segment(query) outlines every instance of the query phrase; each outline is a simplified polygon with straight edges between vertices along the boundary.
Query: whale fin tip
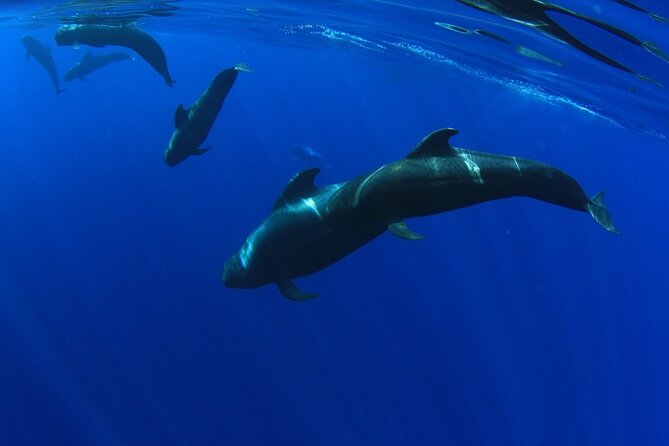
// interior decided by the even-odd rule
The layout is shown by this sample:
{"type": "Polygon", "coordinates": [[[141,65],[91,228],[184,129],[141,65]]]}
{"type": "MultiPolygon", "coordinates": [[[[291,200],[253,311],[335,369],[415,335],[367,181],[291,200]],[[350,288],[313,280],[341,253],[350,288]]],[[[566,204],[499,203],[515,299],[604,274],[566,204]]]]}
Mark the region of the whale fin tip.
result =
{"type": "Polygon", "coordinates": [[[305,293],[299,290],[292,281],[288,279],[284,279],[276,282],[276,284],[279,290],[284,297],[290,300],[297,301],[303,301],[312,299],[320,295],[317,293],[305,293]]]}
{"type": "Polygon", "coordinates": [[[204,148],[196,148],[191,151],[191,154],[195,156],[199,156],[202,155],[207,152],[211,149],[212,145],[210,145],[204,148]]]}
{"type": "Polygon", "coordinates": [[[388,225],[388,229],[391,234],[399,238],[406,240],[423,240],[424,236],[415,232],[408,228],[408,227],[404,221],[400,219],[400,221],[395,222],[388,225]]]}
{"type": "Polygon", "coordinates": [[[408,154],[406,158],[417,158],[433,156],[438,156],[443,157],[456,155],[454,149],[450,144],[449,139],[458,133],[458,130],[451,128],[442,128],[431,133],[421,140],[413,150],[408,154]]]}
{"type": "Polygon", "coordinates": [[[252,72],[252,71],[249,66],[245,63],[241,62],[242,63],[237,63],[233,68],[237,71],[248,72],[252,72]]]}
{"type": "Polygon", "coordinates": [[[613,224],[607,207],[606,206],[603,201],[605,192],[601,191],[593,196],[586,205],[586,209],[596,222],[602,226],[606,230],[616,234],[620,234],[613,224]]]}

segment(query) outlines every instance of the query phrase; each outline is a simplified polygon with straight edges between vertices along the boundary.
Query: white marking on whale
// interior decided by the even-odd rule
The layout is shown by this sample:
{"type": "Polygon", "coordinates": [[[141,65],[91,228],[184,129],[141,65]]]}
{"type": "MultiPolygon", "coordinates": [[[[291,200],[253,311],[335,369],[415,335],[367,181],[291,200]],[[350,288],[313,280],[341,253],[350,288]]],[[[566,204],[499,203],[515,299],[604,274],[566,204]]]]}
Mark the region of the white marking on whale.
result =
{"type": "Polygon", "coordinates": [[[466,150],[461,150],[459,155],[463,160],[472,177],[480,184],[484,184],[485,183],[481,175],[481,171],[479,165],[474,161],[474,157],[471,152],[466,150]]]}

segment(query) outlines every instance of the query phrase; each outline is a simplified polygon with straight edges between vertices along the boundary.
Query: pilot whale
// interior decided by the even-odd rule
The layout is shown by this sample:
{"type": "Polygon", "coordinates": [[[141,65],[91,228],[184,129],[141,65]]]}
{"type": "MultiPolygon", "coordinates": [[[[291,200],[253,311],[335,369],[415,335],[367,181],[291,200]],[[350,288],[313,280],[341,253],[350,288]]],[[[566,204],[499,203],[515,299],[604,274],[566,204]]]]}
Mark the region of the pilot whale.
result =
{"type": "Polygon", "coordinates": [[[31,54],[35,59],[47,72],[57,94],[59,94],[67,90],[61,88],[57,69],[51,53],[51,48],[31,36],[26,35],[21,38],[22,43],[26,49],[26,56],[29,60],[31,54]]]}
{"type": "Polygon", "coordinates": [[[55,35],[56,43],[60,46],[70,45],[75,46],[81,44],[96,47],[101,47],[110,45],[126,47],[133,50],[148,63],[163,77],[168,86],[172,86],[175,82],[169,72],[165,53],[157,41],[147,33],[134,26],[103,25],[95,24],[76,24],[74,25],[61,25],[55,35]]]}
{"type": "Polygon", "coordinates": [[[227,95],[234,84],[239,71],[250,71],[245,64],[238,64],[231,68],[226,69],[217,74],[208,87],[189,109],[185,109],[181,103],[177,108],[174,115],[175,129],[164,153],[164,162],[171,167],[175,166],[191,155],[201,155],[207,152],[212,146],[204,148],[200,147],[208,135],[213,125],[227,95]]]}
{"type": "Polygon", "coordinates": [[[98,55],[94,55],[89,51],[74,65],[64,74],[64,79],[67,83],[75,79],[86,80],[85,76],[109,64],[130,59],[130,56],[124,53],[117,52],[98,55]]]}
{"type": "MultiPolygon", "coordinates": [[[[669,58],[664,53],[654,42],[641,40],[626,31],[604,22],[573,11],[553,3],[542,0],[456,0],[457,2],[484,12],[490,13],[528,27],[543,34],[565,43],[577,50],[605,64],[633,75],[642,80],[656,84],[659,84],[652,79],[637,72],[588,45],[569,32],[555,19],[556,15],[562,15],[588,23],[619,38],[644,49],[665,62],[669,62],[669,58]]],[[[631,4],[626,0],[615,0],[619,3],[631,4]]]]}
{"type": "Polygon", "coordinates": [[[239,251],[226,261],[222,273],[223,284],[230,288],[253,288],[274,283],[285,297],[292,300],[308,300],[318,294],[301,292],[291,280],[319,271],[336,262],[388,230],[394,235],[407,240],[417,240],[423,237],[408,228],[403,219],[432,215],[502,198],[524,196],[589,214],[608,231],[617,232],[603,202],[603,191],[589,199],[577,181],[558,168],[539,162],[518,157],[479,152],[453,147],[448,140],[458,132],[450,127],[436,131],[427,136],[405,157],[347,182],[318,187],[313,182],[320,169],[310,169],[297,174],[288,184],[276,202],[270,214],[248,237],[239,251]]]}

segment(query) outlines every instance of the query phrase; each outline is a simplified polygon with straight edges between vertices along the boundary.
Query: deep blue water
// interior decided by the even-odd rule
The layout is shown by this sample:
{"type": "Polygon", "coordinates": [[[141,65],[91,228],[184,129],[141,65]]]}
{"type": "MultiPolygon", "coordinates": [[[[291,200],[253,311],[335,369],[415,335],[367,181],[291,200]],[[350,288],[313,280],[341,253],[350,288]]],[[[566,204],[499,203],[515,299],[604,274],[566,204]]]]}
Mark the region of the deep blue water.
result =
{"type": "MultiPolygon", "coordinates": [[[[26,32],[50,44],[61,74],[86,51],[54,46],[52,36],[67,8],[29,21],[24,10],[44,11],[44,2],[4,8],[0,58],[3,111],[0,125],[0,362],[0,445],[300,444],[309,445],[669,445],[669,302],[667,234],[669,152],[666,89],[614,69],[517,24],[452,2],[426,2],[412,10],[378,2],[323,2],[257,3],[252,11],[210,3],[178,2],[174,17],[139,20],[164,47],[176,85],[170,89],[142,59],[118,63],[66,86],[69,90],[57,96],[44,71],[34,60],[27,62],[19,39],[26,32]],[[273,285],[246,291],[226,289],[219,280],[222,264],[269,212],[288,179],[306,166],[289,156],[295,144],[306,144],[321,152],[330,166],[317,177],[319,185],[343,181],[405,156],[422,137],[439,127],[456,127],[456,146],[533,158],[558,166],[577,178],[589,195],[606,189],[606,202],[621,235],[608,234],[585,214],[523,198],[498,201],[409,222],[426,239],[409,243],[386,234],[327,269],[296,281],[302,289],[321,292],[320,298],[300,303],[285,300],[273,285]],[[174,108],[193,103],[217,72],[238,62],[247,62],[254,72],[240,74],[209,136],[212,151],[171,169],[161,159],[173,129],[174,108]],[[467,45],[464,36],[412,18],[431,14],[446,22],[437,7],[462,26],[491,26],[567,62],[564,67],[498,51],[495,41],[467,45]],[[377,51],[337,39],[285,30],[298,24],[328,26],[381,42],[391,34],[433,52],[377,51]]],[[[604,0],[563,3],[590,12],[597,5],[616,23],[660,44],[669,41],[669,25],[604,0]]],[[[658,82],[669,85],[669,65],[644,50],[606,38],[598,31],[577,32],[658,82]]],[[[646,9],[669,16],[666,3],[638,0],[646,9]]]]}

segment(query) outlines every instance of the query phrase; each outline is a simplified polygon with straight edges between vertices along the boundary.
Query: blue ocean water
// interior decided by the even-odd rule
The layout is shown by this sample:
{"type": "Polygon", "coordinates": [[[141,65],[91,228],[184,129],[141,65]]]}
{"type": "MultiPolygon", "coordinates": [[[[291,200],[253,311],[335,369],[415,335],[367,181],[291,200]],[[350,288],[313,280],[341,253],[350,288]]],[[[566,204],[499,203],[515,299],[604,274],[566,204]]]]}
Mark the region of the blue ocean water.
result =
{"type": "MultiPolygon", "coordinates": [[[[264,445],[268,444],[315,445],[669,445],[669,330],[666,166],[669,162],[667,99],[669,64],[645,50],[574,18],[559,19],[575,35],[654,82],[644,81],[524,25],[450,1],[392,2],[364,1],[152,2],[88,2],[59,4],[38,1],[4,5],[0,17],[3,112],[0,163],[0,445],[264,445]],[[307,165],[290,155],[296,144],[315,148],[328,163],[316,183],[342,182],[405,156],[426,135],[439,127],[457,127],[456,146],[533,158],[560,167],[576,178],[590,196],[606,189],[606,201],[620,235],[608,234],[585,214],[520,197],[410,221],[411,228],[426,238],[416,243],[385,234],[322,272],[295,281],[302,289],[321,292],[320,298],[300,303],[284,299],[273,285],[245,291],[226,288],[219,281],[222,265],[267,214],[288,180],[307,165]],[[88,48],[56,47],[52,36],[61,23],[135,21],[162,44],[176,85],[171,89],[141,58],[110,65],[56,95],[45,71],[33,60],[26,62],[21,37],[27,33],[50,45],[61,76],[88,48]],[[207,140],[212,151],[169,169],[161,159],[172,132],[175,106],[194,102],[217,72],[243,61],[253,70],[240,73],[207,140]],[[434,22],[452,24],[470,32],[448,30],[434,22]],[[482,29],[512,44],[472,32],[482,29]]],[[[669,51],[669,25],[615,1],[571,1],[559,4],[611,24],[669,51]]],[[[669,18],[665,2],[636,0],[637,6],[669,18]]]]}

